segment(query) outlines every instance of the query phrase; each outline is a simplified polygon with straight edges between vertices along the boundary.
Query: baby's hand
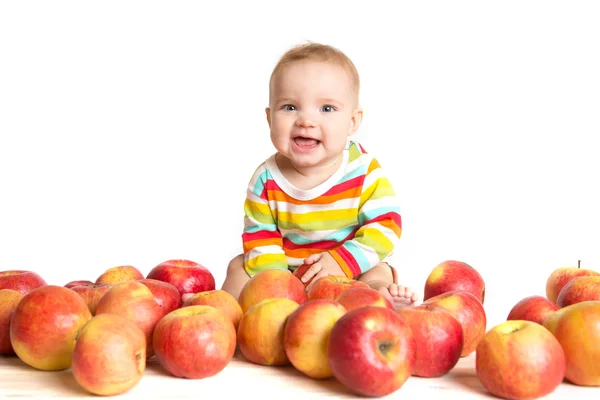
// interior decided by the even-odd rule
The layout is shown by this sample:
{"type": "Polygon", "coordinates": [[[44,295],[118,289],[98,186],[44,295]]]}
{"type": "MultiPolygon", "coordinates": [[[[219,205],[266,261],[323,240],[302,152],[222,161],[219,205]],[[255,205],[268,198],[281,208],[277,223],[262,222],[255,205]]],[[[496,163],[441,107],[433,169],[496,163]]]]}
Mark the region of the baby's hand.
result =
{"type": "Polygon", "coordinates": [[[303,283],[308,281],[314,277],[314,278],[306,288],[308,292],[313,284],[322,277],[331,275],[340,276],[345,276],[345,274],[333,257],[329,253],[325,252],[323,253],[315,254],[310,256],[304,260],[305,264],[310,266],[300,279],[303,283]]]}

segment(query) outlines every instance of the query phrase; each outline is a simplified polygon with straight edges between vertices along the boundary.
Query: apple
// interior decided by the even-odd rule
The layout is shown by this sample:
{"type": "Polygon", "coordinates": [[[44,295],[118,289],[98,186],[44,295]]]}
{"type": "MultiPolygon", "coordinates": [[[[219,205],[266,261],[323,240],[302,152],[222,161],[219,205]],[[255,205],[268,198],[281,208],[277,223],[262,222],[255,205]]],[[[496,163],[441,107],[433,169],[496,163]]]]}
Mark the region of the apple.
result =
{"type": "Polygon", "coordinates": [[[40,275],[32,271],[20,270],[8,270],[4,271],[0,271],[0,289],[11,289],[19,292],[23,294],[26,294],[30,291],[39,287],[47,285],[45,281],[40,275]]]}
{"type": "Polygon", "coordinates": [[[144,333],[132,322],[120,315],[114,314],[101,314],[93,317],[83,326],[77,336],[72,357],[72,373],[77,383],[85,390],[96,395],[108,396],[121,394],[132,388],[142,379],[146,366],[146,341],[144,333]]]}
{"type": "Polygon", "coordinates": [[[333,376],[327,356],[327,352],[329,336],[334,325],[346,312],[345,308],[336,301],[327,299],[318,299],[305,302],[290,315],[285,325],[284,338],[284,346],[285,352],[292,365],[298,370],[310,377],[316,379],[325,379],[333,376]]]}
{"type": "Polygon", "coordinates": [[[15,355],[10,339],[10,323],[13,313],[19,302],[25,295],[13,289],[0,289],[0,355],[15,355]]]}
{"type": "Polygon", "coordinates": [[[91,281],[87,280],[73,280],[75,281],[71,281],[64,285],[64,287],[69,288],[71,288],[77,286],[82,286],[95,285],[95,283],[91,281]]]}
{"type": "Polygon", "coordinates": [[[559,306],[549,300],[545,297],[537,295],[533,295],[524,298],[515,304],[507,316],[507,320],[524,320],[542,324],[547,316],[560,308],[559,306]]]}
{"type": "Polygon", "coordinates": [[[580,276],[572,279],[566,284],[563,287],[559,293],[556,303],[561,308],[583,301],[600,300],[600,276],[580,276]]]}
{"type": "Polygon", "coordinates": [[[562,308],[550,315],[544,320],[543,325],[551,332],[561,345],[566,358],[566,367],[565,376],[567,380],[576,385],[583,386],[600,386],[600,345],[600,301],[592,300],[575,303],[562,308]]]}
{"type": "Polygon", "coordinates": [[[390,300],[380,292],[369,287],[368,288],[362,287],[355,287],[343,291],[334,299],[343,306],[347,311],[364,306],[376,306],[394,309],[394,307],[390,300]]]}
{"type": "MultiPolygon", "coordinates": [[[[293,272],[293,275],[297,277],[299,279],[301,279],[304,274],[310,267],[310,265],[302,264],[296,268],[293,272]]],[[[302,282],[305,288],[314,280],[314,276],[306,282],[302,282]]]]}
{"type": "Polygon", "coordinates": [[[413,332],[416,345],[416,361],[411,375],[429,378],[443,376],[453,369],[458,362],[462,353],[464,340],[463,328],[457,317],[447,309],[437,305],[423,303],[417,306],[410,306],[397,310],[398,315],[402,316],[413,332]]]}
{"type": "Polygon", "coordinates": [[[244,314],[254,305],[267,298],[287,298],[299,304],[304,303],[307,299],[307,294],[301,281],[291,273],[287,271],[275,269],[261,271],[250,278],[242,288],[239,295],[238,300],[244,314]]]}
{"type": "Polygon", "coordinates": [[[335,378],[352,391],[360,396],[381,397],[390,394],[400,388],[411,375],[416,359],[416,343],[412,330],[407,322],[395,311],[384,307],[364,306],[347,312],[334,324],[329,337],[327,353],[330,367],[335,378]]]}
{"type": "Polygon", "coordinates": [[[123,265],[108,269],[98,277],[95,283],[98,284],[102,283],[115,285],[119,283],[139,280],[144,278],[143,274],[139,270],[133,266],[129,265],[123,265]]]}
{"type": "Polygon", "coordinates": [[[138,282],[144,284],[153,294],[157,302],[163,309],[163,314],[167,314],[172,311],[181,307],[182,303],[182,298],[177,288],[172,284],[162,281],[154,279],[149,279],[145,278],[137,281],[138,282]]]}
{"type": "Polygon", "coordinates": [[[72,354],[75,346],[75,337],[80,329],[92,316],[86,303],[77,293],[70,289],[53,285],[45,285],[32,290],[21,299],[13,313],[10,325],[10,340],[16,355],[26,364],[40,370],[54,371],[68,369],[71,365],[72,354]]]}
{"type": "Polygon", "coordinates": [[[577,267],[571,266],[560,267],[554,270],[549,276],[546,283],[546,297],[552,302],[557,303],[558,296],[563,287],[573,278],[583,276],[600,276],[599,272],[593,270],[580,268],[582,263],[579,259],[577,267]]]}
{"type": "Polygon", "coordinates": [[[101,298],[96,310],[96,315],[108,313],[115,314],[123,316],[140,328],[144,333],[146,341],[146,357],[151,357],[154,353],[152,346],[152,341],[154,329],[158,321],[165,315],[163,309],[158,303],[150,289],[142,283],[134,281],[127,281],[115,285],[101,298]]]}
{"type": "Polygon", "coordinates": [[[451,291],[430,298],[422,304],[430,304],[442,307],[451,312],[459,321],[463,329],[463,347],[461,353],[461,357],[466,357],[474,351],[486,332],[487,317],[483,306],[479,300],[471,293],[462,291],[451,291]]]}
{"type": "Polygon", "coordinates": [[[104,295],[113,285],[107,284],[86,284],[78,286],[71,286],[70,289],[76,292],[83,298],[87,305],[93,317],[95,315],[97,306],[100,300],[104,295]]]}
{"type": "Polygon", "coordinates": [[[323,299],[329,299],[334,300],[344,291],[353,288],[370,288],[367,283],[343,276],[328,275],[321,278],[314,282],[307,292],[308,300],[323,299]]]}
{"type": "Polygon", "coordinates": [[[243,314],[242,309],[237,300],[229,293],[223,290],[212,290],[198,293],[189,298],[183,303],[183,307],[195,305],[202,305],[211,306],[221,311],[230,318],[236,330],[236,332],[243,314]]]}
{"type": "Polygon", "coordinates": [[[538,323],[522,320],[510,320],[501,323],[489,330],[479,344],[476,350],[476,373],[483,387],[489,392],[497,397],[511,399],[529,399],[542,397],[551,393],[563,381],[565,373],[565,355],[558,341],[548,330],[538,323]]]}
{"type": "Polygon", "coordinates": [[[164,316],[156,326],[153,339],[153,348],[162,367],[173,376],[191,379],[200,379],[216,375],[231,361],[236,349],[236,332],[232,322],[226,314],[211,306],[201,305],[192,305],[177,309],[164,316]]]}
{"type": "Polygon", "coordinates": [[[179,290],[181,296],[189,293],[194,294],[215,289],[215,280],[213,275],[208,268],[196,262],[184,259],[174,259],[165,261],[159,264],[152,269],[147,276],[147,278],[163,281],[171,284],[179,290]]]}
{"type": "Polygon", "coordinates": [[[286,354],[284,342],[285,334],[285,326],[289,316],[300,306],[297,302],[288,298],[267,298],[251,306],[243,316],[239,324],[237,332],[237,339],[240,351],[245,358],[255,364],[271,366],[278,366],[291,364],[286,354]]]}
{"type": "Polygon", "coordinates": [[[426,281],[424,289],[424,301],[430,298],[446,292],[455,291],[464,291],[472,293],[484,305],[485,289],[485,283],[481,276],[475,268],[464,262],[453,260],[448,260],[437,265],[430,273],[426,281]]]}

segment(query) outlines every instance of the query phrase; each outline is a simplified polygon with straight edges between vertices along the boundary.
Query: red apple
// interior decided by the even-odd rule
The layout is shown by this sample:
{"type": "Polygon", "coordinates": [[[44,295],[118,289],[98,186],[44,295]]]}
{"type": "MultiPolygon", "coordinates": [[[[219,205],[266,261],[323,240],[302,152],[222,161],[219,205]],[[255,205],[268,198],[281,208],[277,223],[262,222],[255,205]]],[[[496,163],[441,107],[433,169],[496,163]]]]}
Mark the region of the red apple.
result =
{"type": "Polygon", "coordinates": [[[188,293],[194,294],[215,289],[215,280],[213,275],[208,268],[198,263],[188,260],[182,259],[166,260],[159,264],[152,269],[146,277],[150,279],[155,279],[169,283],[176,287],[179,291],[181,296],[188,293]]]}
{"type": "Polygon", "coordinates": [[[195,305],[180,308],[173,311],[160,320],[155,329],[153,346],[161,366],[173,376],[191,379],[200,379],[216,375],[226,367],[233,357],[236,347],[236,331],[229,317],[219,310],[211,306],[195,305]]]}
{"type": "Polygon", "coordinates": [[[72,358],[72,373],[77,383],[88,392],[96,395],[109,396],[121,394],[132,388],[142,379],[146,366],[146,345],[144,333],[132,322],[120,315],[112,314],[104,314],[95,316],[84,325],[77,336],[72,358]]]}
{"type": "Polygon", "coordinates": [[[573,278],[583,276],[600,276],[600,273],[596,271],[588,269],[580,269],[580,260],[577,267],[571,266],[561,267],[554,270],[549,276],[546,283],[546,297],[552,302],[557,303],[558,296],[563,287],[573,278]]]}
{"type": "Polygon", "coordinates": [[[136,282],[141,283],[148,287],[154,296],[156,301],[163,309],[163,314],[167,314],[172,311],[181,307],[182,305],[182,298],[177,288],[172,284],[154,279],[141,279],[136,282]]]}
{"type": "Polygon", "coordinates": [[[87,305],[92,315],[95,315],[98,303],[105,293],[107,293],[113,285],[105,284],[85,284],[78,286],[71,286],[70,289],[76,292],[83,298],[87,305]]]}
{"type": "Polygon", "coordinates": [[[500,398],[513,399],[530,399],[542,397],[551,393],[560,385],[564,378],[565,370],[565,358],[564,353],[559,343],[548,330],[541,325],[531,321],[517,320],[511,320],[499,324],[488,331],[476,349],[476,373],[483,387],[492,394],[500,398]]]}
{"type": "Polygon", "coordinates": [[[334,299],[339,303],[348,311],[361,307],[368,306],[376,306],[388,308],[393,310],[394,308],[393,303],[380,292],[369,287],[368,288],[362,287],[355,287],[343,291],[334,299]]]}
{"type": "Polygon", "coordinates": [[[461,356],[464,340],[462,325],[453,313],[442,307],[425,303],[418,306],[410,306],[396,311],[406,322],[410,326],[415,338],[416,346],[416,359],[412,375],[429,378],[443,376],[454,368],[461,356]]]}
{"type": "MultiPolygon", "coordinates": [[[[303,264],[299,266],[294,270],[293,275],[297,277],[299,279],[301,279],[304,274],[310,267],[310,265],[303,264]]],[[[314,276],[306,282],[302,282],[305,288],[314,280],[314,276]]]]}
{"type": "Polygon", "coordinates": [[[242,308],[236,299],[229,293],[223,290],[213,290],[211,291],[206,291],[198,293],[189,298],[184,302],[183,307],[195,305],[202,305],[211,306],[225,313],[230,319],[234,325],[236,332],[243,314],[242,308]]]}
{"type": "Polygon", "coordinates": [[[565,376],[567,380],[576,385],[583,386],[600,386],[600,345],[600,301],[594,300],[578,302],[562,308],[551,314],[545,319],[543,325],[556,337],[564,352],[566,359],[566,367],[565,376]]]}
{"type": "Polygon", "coordinates": [[[19,302],[24,296],[23,294],[11,289],[0,289],[0,355],[15,355],[10,339],[10,323],[13,313],[19,302]]]}
{"type": "Polygon", "coordinates": [[[284,347],[286,355],[294,367],[308,376],[315,379],[325,379],[333,376],[327,356],[327,352],[329,336],[333,327],[340,317],[346,313],[346,309],[336,301],[324,299],[306,301],[290,315],[285,325],[284,340],[284,347]]]}
{"type": "Polygon", "coordinates": [[[330,367],[335,378],[356,394],[363,396],[376,397],[381,397],[392,393],[401,387],[411,374],[416,360],[416,345],[414,336],[408,323],[397,313],[390,309],[382,307],[365,306],[349,311],[336,322],[331,331],[329,339],[327,352],[330,367]]]}
{"type": "Polygon", "coordinates": [[[77,293],[72,290],[61,286],[45,285],[30,291],[21,300],[14,311],[10,325],[10,337],[13,348],[17,356],[26,364],[40,370],[54,371],[68,369],[71,365],[71,361],[77,333],[80,329],[92,316],[86,303],[77,293]]]}
{"type": "Polygon", "coordinates": [[[116,284],[124,282],[134,281],[145,278],[139,270],[133,266],[129,265],[123,265],[108,269],[97,278],[96,283],[97,284],[103,283],[108,284],[116,284]]]}
{"type": "Polygon", "coordinates": [[[64,287],[69,288],[71,288],[77,286],[84,286],[95,285],[95,283],[91,281],[87,280],[73,280],[75,281],[71,281],[64,285],[64,287]]]}
{"type": "Polygon", "coordinates": [[[251,277],[246,283],[240,292],[238,300],[243,312],[246,313],[250,307],[267,298],[288,298],[299,304],[304,303],[307,299],[307,294],[301,281],[288,271],[274,269],[262,271],[251,277]]]}
{"type": "Polygon", "coordinates": [[[290,363],[285,350],[284,340],[285,336],[285,326],[290,315],[299,307],[298,303],[288,298],[267,298],[251,306],[243,316],[238,327],[237,336],[238,345],[243,356],[251,362],[260,365],[277,366],[286,365],[290,363]]]}
{"type": "Polygon", "coordinates": [[[468,292],[456,291],[451,291],[430,298],[423,303],[430,304],[442,307],[453,313],[457,318],[461,324],[463,329],[463,348],[461,353],[461,357],[466,357],[474,351],[486,332],[487,317],[483,306],[479,300],[472,294],[468,292]]]}
{"type": "Polygon", "coordinates": [[[140,328],[144,333],[146,340],[146,355],[148,358],[154,355],[152,344],[153,333],[157,323],[164,315],[163,308],[159,305],[150,289],[142,283],[134,281],[129,281],[120,283],[115,285],[101,298],[96,310],[96,315],[108,313],[115,314],[123,316],[140,328]]]}
{"type": "Polygon", "coordinates": [[[430,298],[446,292],[455,291],[465,291],[471,293],[483,304],[485,295],[485,283],[481,276],[475,268],[464,262],[453,260],[449,260],[438,264],[430,273],[426,281],[424,291],[424,301],[430,298]]]}
{"type": "Polygon", "coordinates": [[[542,324],[544,320],[547,316],[560,308],[559,306],[549,300],[545,297],[537,295],[533,295],[525,298],[516,303],[510,311],[507,317],[507,320],[524,320],[542,324]]]}
{"type": "Polygon", "coordinates": [[[367,283],[349,278],[344,276],[337,276],[331,275],[320,278],[312,284],[307,293],[308,297],[308,300],[325,299],[335,300],[343,291],[353,288],[370,288],[367,283]]]}
{"type": "Polygon", "coordinates": [[[560,308],[584,301],[600,300],[600,276],[581,276],[571,279],[561,290],[557,299],[557,304],[560,308]]]}
{"type": "Polygon", "coordinates": [[[7,270],[5,271],[0,271],[0,289],[11,289],[19,292],[23,294],[27,294],[30,291],[39,287],[46,285],[46,282],[35,272],[23,270],[7,270]]]}

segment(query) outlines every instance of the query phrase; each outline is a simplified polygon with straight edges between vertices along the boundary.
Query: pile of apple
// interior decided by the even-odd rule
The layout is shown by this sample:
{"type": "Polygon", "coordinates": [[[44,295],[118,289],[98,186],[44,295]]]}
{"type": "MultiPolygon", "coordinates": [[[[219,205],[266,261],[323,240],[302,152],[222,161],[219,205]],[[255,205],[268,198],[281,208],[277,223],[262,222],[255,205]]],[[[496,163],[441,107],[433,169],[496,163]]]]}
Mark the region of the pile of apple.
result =
{"type": "Polygon", "coordinates": [[[121,266],[109,269],[94,281],[72,281],[63,286],[49,285],[34,271],[0,271],[0,354],[15,355],[31,367],[48,371],[71,369],[76,381],[88,392],[99,395],[117,395],[134,387],[144,375],[147,359],[154,356],[167,373],[175,377],[201,379],[218,374],[230,363],[237,349],[248,362],[265,366],[291,365],[311,379],[336,379],[359,396],[380,397],[398,390],[410,376],[434,378],[448,374],[462,358],[475,352],[475,369],[482,386],[496,396],[511,399],[538,398],[550,393],[565,379],[576,385],[600,387],[600,273],[578,267],[557,268],[546,280],[546,297],[530,296],[517,303],[510,311],[506,321],[486,331],[485,284],[477,270],[461,261],[445,261],[433,268],[425,283],[423,303],[396,310],[387,298],[361,281],[337,276],[324,277],[312,283],[300,281],[304,266],[292,273],[278,270],[264,271],[250,278],[237,299],[223,290],[216,290],[213,275],[206,267],[188,260],[169,260],[157,265],[145,276],[133,266],[121,266]]]}

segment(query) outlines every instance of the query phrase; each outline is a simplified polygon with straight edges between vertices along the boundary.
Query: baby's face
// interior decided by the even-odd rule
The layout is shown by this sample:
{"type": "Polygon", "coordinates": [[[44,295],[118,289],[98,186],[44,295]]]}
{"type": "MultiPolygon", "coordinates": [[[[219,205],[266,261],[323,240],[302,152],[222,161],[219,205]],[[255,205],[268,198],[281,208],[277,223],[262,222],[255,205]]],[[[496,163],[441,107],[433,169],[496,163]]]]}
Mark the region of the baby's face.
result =
{"type": "Polygon", "coordinates": [[[358,128],[362,115],[356,104],[356,98],[350,74],[343,68],[334,64],[310,61],[291,63],[275,75],[271,89],[270,104],[267,114],[271,131],[271,140],[277,151],[290,160],[294,166],[303,168],[329,165],[335,162],[344,150],[348,136],[353,134],[358,128]]]}

